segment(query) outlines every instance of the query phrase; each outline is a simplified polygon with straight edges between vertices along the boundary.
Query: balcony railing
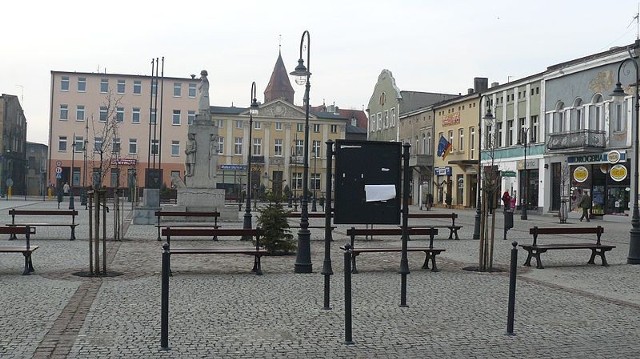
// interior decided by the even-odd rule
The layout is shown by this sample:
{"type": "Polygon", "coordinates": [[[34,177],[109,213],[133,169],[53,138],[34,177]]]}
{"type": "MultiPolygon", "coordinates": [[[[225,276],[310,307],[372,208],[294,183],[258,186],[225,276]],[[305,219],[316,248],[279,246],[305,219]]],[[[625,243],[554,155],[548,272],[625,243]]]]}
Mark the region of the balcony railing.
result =
{"type": "Polygon", "coordinates": [[[433,165],[433,155],[422,154],[418,154],[416,155],[411,155],[409,161],[409,166],[412,167],[432,167],[433,165]]]}
{"type": "Polygon", "coordinates": [[[587,130],[586,129],[560,133],[550,133],[547,143],[547,148],[549,152],[586,152],[605,148],[606,142],[606,135],[605,131],[587,130]]]}

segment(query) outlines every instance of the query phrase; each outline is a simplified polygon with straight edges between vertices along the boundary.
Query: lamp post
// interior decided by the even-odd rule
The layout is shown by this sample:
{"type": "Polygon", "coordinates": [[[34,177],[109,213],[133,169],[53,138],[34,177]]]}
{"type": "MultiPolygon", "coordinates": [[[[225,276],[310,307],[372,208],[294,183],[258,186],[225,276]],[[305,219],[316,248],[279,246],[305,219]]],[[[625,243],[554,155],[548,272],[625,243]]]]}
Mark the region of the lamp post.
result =
{"type": "Polygon", "coordinates": [[[482,112],[482,102],[483,104],[486,97],[486,95],[482,95],[480,100],[481,104],[479,107],[478,136],[478,147],[477,180],[477,195],[476,212],[475,216],[474,225],[473,239],[480,239],[481,215],[481,194],[482,168],[481,164],[482,142],[482,120],[493,121],[494,117],[491,110],[491,106],[487,106],[486,112],[484,116],[481,116],[482,112]]]}
{"type": "Polygon", "coordinates": [[[317,212],[317,208],[316,204],[317,200],[316,194],[317,184],[317,152],[315,146],[314,147],[313,153],[314,157],[314,166],[313,187],[313,191],[312,212],[317,212]]]}
{"type": "MultiPolygon", "coordinates": [[[[255,82],[252,82],[251,89],[251,95],[250,99],[251,103],[249,111],[249,140],[248,147],[247,170],[247,174],[246,193],[247,191],[246,207],[244,216],[243,229],[252,229],[251,201],[251,183],[252,145],[252,137],[253,119],[253,115],[258,113],[258,105],[256,95],[256,86],[255,82]]],[[[245,240],[250,240],[251,236],[247,236],[242,239],[245,240]]]]}
{"type": "Polygon", "coordinates": [[[296,76],[296,84],[305,86],[304,100],[305,110],[304,147],[303,162],[303,190],[300,226],[298,233],[297,253],[295,267],[294,266],[295,273],[312,273],[312,265],[310,255],[310,236],[308,214],[308,201],[307,197],[308,187],[308,172],[309,140],[309,115],[310,105],[309,101],[310,83],[310,34],[306,29],[302,35],[300,45],[300,55],[297,66],[294,71],[289,74],[296,76]],[[307,39],[307,67],[305,67],[303,57],[303,48],[305,35],[307,39]]]}
{"type": "MultiPolygon", "coordinates": [[[[627,264],[640,264],[640,214],[638,204],[638,192],[639,176],[638,161],[639,147],[638,124],[640,104],[639,105],[638,82],[639,77],[638,70],[638,64],[635,58],[630,53],[630,57],[621,62],[618,69],[616,87],[611,95],[616,101],[621,102],[626,95],[622,87],[620,79],[620,74],[623,67],[627,62],[631,62],[635,69],[635,92],[633,98],[635,119],[629,122],[636,126],[633,130],[634,144],[634,154],[633,159],[634,175],[633,198],[633,209],[631,222],[632,226],[630,233],[629,253],[627,259],[627,264]]],[[[628,70],[626,73],[629,74],[628,70]]]]}
{"type": "Polygon", "coordinates": [[[74,169],[75,155],[76,145],[75,134],[74,132],[72,147],[72,155],[71,174],[69,200],[69,205],[68,209],[74,210],[75,209],[74,200],[73,188],[74,176],[74,169]]]}
{"type": "Polygon", "coordinates": [[[527,159],[527,150],[529,143],[528,134],[529,128],[523,128],[521,134],[520,144],[524,145],[524,169],[523,190],[522,203],[521,220],[528,220],[527,214],[528,200],[528,182],[527,159]]]}

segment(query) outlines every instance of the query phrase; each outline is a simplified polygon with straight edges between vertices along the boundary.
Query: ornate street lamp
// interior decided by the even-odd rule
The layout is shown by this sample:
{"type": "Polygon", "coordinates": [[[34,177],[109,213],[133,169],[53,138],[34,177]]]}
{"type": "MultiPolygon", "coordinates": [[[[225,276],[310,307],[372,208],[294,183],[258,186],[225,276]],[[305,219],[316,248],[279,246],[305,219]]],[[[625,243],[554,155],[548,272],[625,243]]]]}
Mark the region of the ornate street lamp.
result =
{"type": "MultiPolygon", "coordinates": [[[[489,121],[493,121],[494,117],[491,110],[491,106],[487,106],[487,109],[485,115],[481,117],[479,115],[478,128],[478,144],[477,183],[477,196],[476,211],[474,225],[473,239],[480,239],[481,215],[481,196],[482,168],[481,164],[482,142],[482,120],[489,121]]],[[[481,104],[479,107],[479,114],[481,114],[482,108],[486,95],[482,95],[480,100],[481,104]]]]}
{"type": "Polygon", "coordinates": [[[307,195],[308,191],[309,139],[309,115],[310,105],[309,101],[310,83],[310,37],[309,32],[305,30],[302,35],[300,45],[300,55],[297,66],[294,71],[289,74],[296,76],[295,82],[299,85],[305,85],[304,103],[305,109],[304,146],[303,161],[303,188],[300,228],[298,232],[297,255],[294,269],[295,273],[312,273],[312,265],[310,255],[310,237],[308,213],[308,199],[307,195]],[[303,48],[305,35],[307,39],[307,67],[305,67],[303,57],[303,48]]]}
{"type": "MultiPolygon", "coordinates": [[[[247,168],[247,173],[246,190],[247,194],[243,226],[243,229],[252,229],[251,201],[251,176],[252,154],[252,140],[253,114],[258,115],[258,105],[256,95],[256,86],[255,82],[252,82],[251,89],[251,95],[250,99],[251,103],[249,110],[249,134],[247,168]]],[[[245,236],[242,240],[250,240],[252,236],[245,236]]]]}
{"type": "MultiPolygon", "coordinates": [[[[618,69],[616,86],[611,96],[620,104],[626,95],[622,87],[620,79],[620,74],[623,67],[627,62],[632,63],[635,69],[635,90],[633,98],[634,104],[634,111],[635,117],[630,122],[636,127],[633,129],[634,145],[634,154],[633,159],[634,175],[633,198],[632,196],[633,205],[633,209],[631,222],[632,226],[630,233],[629,253],[627,259],[627,264],[640,264],[640,214],[638,204],[639,178],[638,159],[639,149],[638,122],[640,105],[638,101],[638,81],[639,77],[638,70],[638,64],[635,58],[630,53],[630,57],[621,62],[618,69]]],[[[625,74],[629,74],[628,70],[625,74]]]]}
{"type": "Polygon", "coordinates": [[[71,173],[69,201],[69,205],[68,209],[73,210],[75,209],[74,198],[74,191],[73,187],[74,177],[74,165],[75,159],[76,143],[75,132],[73,136],[72,152],[72,156],[71,173]]]}

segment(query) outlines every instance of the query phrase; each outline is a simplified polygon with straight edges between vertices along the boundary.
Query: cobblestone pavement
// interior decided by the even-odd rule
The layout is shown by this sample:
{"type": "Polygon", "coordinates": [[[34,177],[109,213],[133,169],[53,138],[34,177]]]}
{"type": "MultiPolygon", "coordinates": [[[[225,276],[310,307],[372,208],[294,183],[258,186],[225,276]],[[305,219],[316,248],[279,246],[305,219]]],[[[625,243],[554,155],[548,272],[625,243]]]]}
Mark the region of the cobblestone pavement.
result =
{"type": "MultiPolygon", "coordinates": [[[[407,307],[400,307],[399,253],[364,254],[358,258],[359,273],[352,277],[354,345],[344,345],[344,257],[339,247],[348,241],[345,224],[335,229],[331,251],[331,310],[323,310],[324,231],[313,229],[311,242],[313,274],[293,274],[295,255],[262,258],[263,276],[251,275],[253,259],[247,256],[179,256],[172,259],[173,275],[170,280],[170,302],[169,351],[160,349],[160,298],[161,242],[156,241],[156,227],[126,224],[126,236],[121,242],[107,241],[107,270],[122,275],[100,278],[79,277],[75,273],[88,271],[88,211],[76,204],[79,211],[77,240],[69,241],[69,228],[41,227],[31,242],[40,246],[33,256],[35,274],[22,277],[23,256],[0,252],[0,358],[228,358],[522,358],[635,357],[640,349],[640,266],[627,265],[630,221],[593,221],[589,224],[605,226],[604,242],[618,246],[607,254],[610,267],[587,265],[589,250],[552,251],[543,255],[545,270],[522,267],[525,252],[519,251],[514,337],[506,334],[511,242],[526,243],[532,241],[527,229],[533,226],[560,226],[556,217],[529,214],[528,222],[515,217],[515,228],[508,231],[508,240],[503,240],[502,213],[497,213],[494,255],[495,267],[503,271],[486,274],[462,269],[477,265],[479,243],[472,238],[475,211],[458,209],[461,241],[451,240],[440,234],[434,244],[447,250],[438,257],[439,273],[420,269],[424,257],[419,253],[408,253],[410,272],[407,282],[407,307]]],[[[57,208],[56,202],[36,200],[0,201],[0,219],[9,224],[8,207],[57,208]]],[[[223,238],[219,241],[174,238],[171,242],[186,246],[239,246],[237,240],[223,238]]],[[[374,238],[375,245],[399,245],[398,239],[374,238]]],[[[566,226],[582,226],[574,213],[566,226]]],[[[578,236],[559,236],[556,240],[587,240],[578,236]]],[[[241,221],[221,223],[226,227],[242,227],[241,221]]],[[[424,238],[412,240],[409,245],[425,244],[424,238]]],[[[107,232],[112,231],[112,213],[108,217],[107,232]]],[[[320,219],[311,219],[313,225],[325,223],[320,219]]],[[[125,214],[130,215],[130,205],[125,205],[125,214]]],[[[452,210],[433,209],[441,214],[452,210]]],[[[367,245],[364,238],[356,245],[367,245]]],[[[3,238],[1,245],[12,244],[3,238]]]]}

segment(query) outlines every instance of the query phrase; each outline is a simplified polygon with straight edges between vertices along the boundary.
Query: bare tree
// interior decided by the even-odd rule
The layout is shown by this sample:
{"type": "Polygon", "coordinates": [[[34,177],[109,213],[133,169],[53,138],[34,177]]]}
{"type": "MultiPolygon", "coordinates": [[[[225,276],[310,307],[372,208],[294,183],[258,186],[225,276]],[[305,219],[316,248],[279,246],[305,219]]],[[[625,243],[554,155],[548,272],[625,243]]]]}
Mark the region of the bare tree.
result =
{"type": "Polygon", "coordinates": [[[105,101],[101,105],[100,113],[97,120],[93,119],[91,124],[94,141],[94,149],[91,153],[91,162],[98,165],[94,169],[93,180],[94,188],[99,188],[103,186],[105,176],[110,172],[116,158],[120,152],[119,124],[124,120],[118,110],[121,104],[122,96],[118,97],[114,96],[110,91],[106,96],[105,101]]]}
{"type": "Polygon", "coordinates": [[[478,271],[492,271],[493,267],[493,252],[495,240],[495,218],[497,203],[497,199],[501,182],[500,172],[495,164],[495,153],[496,145],[495,134],[488,133],[485,142],[485,149],[488,149],[487,153],[491,160],[491,166],[485,166],[482,170],[482,204],[480,228],[479,255],[478,271]],[[491,226],[488,225],[488,220],[491,212],[491,226]]]}

